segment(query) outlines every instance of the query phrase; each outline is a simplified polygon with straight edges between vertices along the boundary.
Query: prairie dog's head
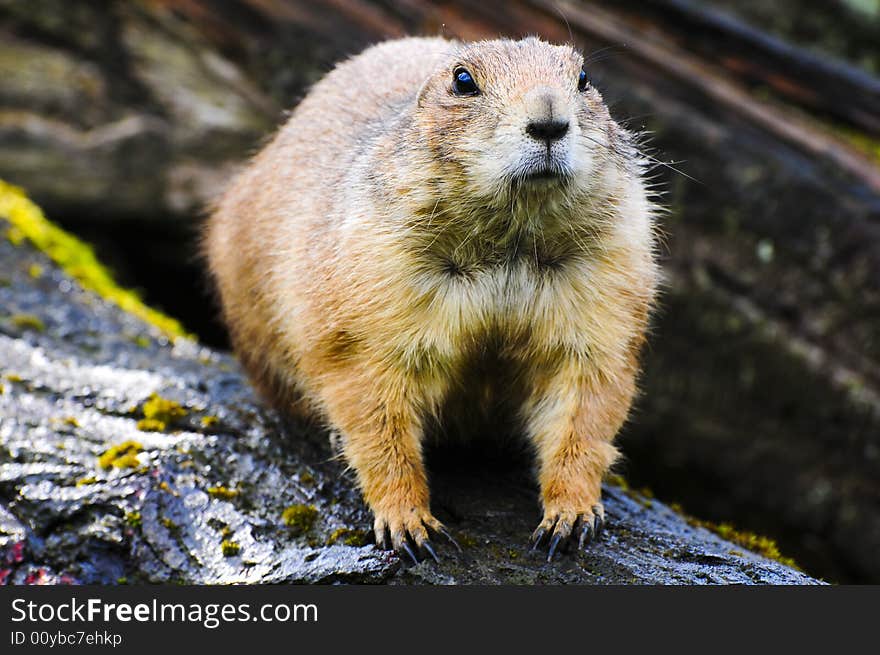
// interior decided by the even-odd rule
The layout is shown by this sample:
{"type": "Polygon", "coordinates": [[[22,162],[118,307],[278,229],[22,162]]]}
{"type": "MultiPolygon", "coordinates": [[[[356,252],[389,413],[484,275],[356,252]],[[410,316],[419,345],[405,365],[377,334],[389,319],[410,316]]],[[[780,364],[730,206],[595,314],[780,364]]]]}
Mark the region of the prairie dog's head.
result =
{"type": "Polygon", "coordinates": [[[415,119],[424,141],[430,147],[433,159],[451,173],[458,189],[480,198],[507,198],[513,193],[546,194],[561,190],[587,192],[601,181],[601,173],[611,159],[613,140],[621,131],[612,120],[599,92],[591,85],[582,55],[569,46],[549,44],[534,37],[518,41],[500,40],[461,44],[425,83],[418,96],[415,119]]]}

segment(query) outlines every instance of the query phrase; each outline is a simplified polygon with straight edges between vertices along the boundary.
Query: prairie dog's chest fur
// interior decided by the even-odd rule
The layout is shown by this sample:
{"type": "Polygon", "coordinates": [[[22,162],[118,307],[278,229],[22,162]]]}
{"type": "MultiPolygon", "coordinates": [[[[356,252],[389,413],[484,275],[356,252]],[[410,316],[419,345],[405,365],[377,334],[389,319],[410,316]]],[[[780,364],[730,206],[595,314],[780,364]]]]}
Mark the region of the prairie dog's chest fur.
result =
{"type": "Polygon", "coordinates": [[[504,247],[482,249],[472,243],[450,248],[410,249],[402,259],[412,262],[405,275],[388,285],[389,293],[397,289],[401,324],[398,338],[392,340],[396,350],[414,358],[426,355],[452,360],[492,347],[519,358],[551,359],[564,353],[594,357],[599,365],[602,357],[616,357],[626,347],[631,331],[638,328],[632,324],[627,298],[644,283],[639,274],[650,275],[646,257],[628,248],[617,248],[612,238],[593,243],[587,234],[568,236],[520,233],[504,247]]]}

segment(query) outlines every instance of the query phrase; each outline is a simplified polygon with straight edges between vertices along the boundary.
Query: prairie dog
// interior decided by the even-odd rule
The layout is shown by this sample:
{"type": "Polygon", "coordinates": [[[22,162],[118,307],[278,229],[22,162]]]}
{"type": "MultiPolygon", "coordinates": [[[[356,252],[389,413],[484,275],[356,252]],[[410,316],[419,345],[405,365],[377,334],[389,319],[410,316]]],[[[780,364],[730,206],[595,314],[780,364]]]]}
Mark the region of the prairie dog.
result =
{"type": "Polygon", "coordinates": [[[428,532],[446,532],[431,512],[422,448],[425,425],[452,389],[468,389],[467,363],[490,346],[514,370],[525,391],[517,416],[535,451],[543,517],[531,540],[553,551],[569,537],[584,547],[602,528],[601,480],[618,455],[612,441],[626,417],[636,389],[638,359],[658,281],[653,230],[655,208],[643,180],[644,164],[630,134],[613,121],[598,91],[590,84],[581,53],[534,38],[463,43],[436,38],[408,38],[379,44],[338,65],[312,88],[271,142],[229,186],[208,221],[204,245],[236,351],[256,387],[280,409],[319,417],[342,435],[344,454],[372,511],[377,542],[403,552],[435,555],[428,532]]]}

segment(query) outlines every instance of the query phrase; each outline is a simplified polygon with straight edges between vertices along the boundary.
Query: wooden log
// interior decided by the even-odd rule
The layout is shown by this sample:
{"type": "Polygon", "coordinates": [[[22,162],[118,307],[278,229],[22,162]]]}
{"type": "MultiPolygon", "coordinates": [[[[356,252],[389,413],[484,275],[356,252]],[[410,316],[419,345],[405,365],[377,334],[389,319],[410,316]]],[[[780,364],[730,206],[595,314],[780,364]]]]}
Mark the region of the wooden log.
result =
{"type": "MultiPolygon", "coordinates": [[[[880,193],[876,163],[820,118],[827,110],[778,91],[788,104],[755,95],[752,76],[732,74],[730,58],[707,56],[700,26],[684,32],[650,16],[604,2],[461,0],[370,2],[363,0],[178,0],[55,4],[56,13],[29,10],[31,2],[9,0],[0,6],[3,47],[30,70],[31,87],[16,85],[12,73],[0,76],[0,175],[23,184],[68,224],[106,238],[113,224],[120,267],[137,260],[148,275],[136,281],[161,300],[196,277],[179,254],[158,268],[148,236],[181,241],[172,225],[189,226],[198,208],[299,97],[334,61],[376,41],[410,32],[473,38],[538,33],[554,41],[573,40],[590,54],[609,46],[627,46],[595,57],[589,69],[620,120],[654,133],[651,152],[701,183],[658,164],[657,171],[671,213],[662,226],[668,236],[664,265],[671,281],[646,359],[645,395],[624,437],[630,476],[710,517],[777,532],[802,562],[832,580],[880,580],[876,550],[880,545],[880,453],[874,436],[880,432],[880,193]],[[58,92],[57,69],[71,82],[58,92]]],[[[739,43],[761,58],[760,68],[796,81],[802,79],[785,65],[783,54],[731,29],[727,49],[739,43]]],[[[188,321],[214,314],[211,304],[191,301],[202,283],[193,282],[176,306],[188,321]]],[[[833,68],[824,67],[822,89],[837,88],[833,68]]]]}
{"type": "Polygon", "coordinates": [[[841,60],[811,52],[753,27],[730,14],[691,0],[645,0],[610,3],[616,7],[625,6],[631,19],[658,27],[674,38],[680,46],[723,68],[729,76],[750,85],[761,85],[794,105],[820,114],[875,136],[880,135],[880,81],[863,70],[841,60]]]}

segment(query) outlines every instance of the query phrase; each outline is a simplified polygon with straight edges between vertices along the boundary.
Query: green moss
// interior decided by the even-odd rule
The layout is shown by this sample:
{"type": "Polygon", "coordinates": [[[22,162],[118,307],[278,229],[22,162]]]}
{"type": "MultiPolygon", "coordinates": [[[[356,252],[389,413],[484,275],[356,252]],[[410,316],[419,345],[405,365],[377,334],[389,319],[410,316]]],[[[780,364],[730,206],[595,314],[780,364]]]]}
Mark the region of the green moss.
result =
{"type": "Polygon", "coordinates": [[[149,348],[152,342],[149,338],[143,335],[137,335],[131,339],[134,344],[141,348],[149,348]]]}
{"type": "MultiPolygon", "coordinates": [[[[691,526],[706,529],[733,543],[753,552],[797,570],[802,570],[792,558],[786,557],[781,554],[775,541],[770,538],[737,529],[728,523],[717,524],[695,518],[686,513],[679,503],[669,503],[668,507],[683,518],[691,526]]],[[[644,507],[649,508],[653,506],[652,498],[655,496],[649,488],[642,488],[637,492],[632,490],[624,478],[616,473],[606,477],[606,481],[619,487],[631,498],[638,502],[644,507]]]]}
{"type": "Polygon", "coordinates": [[[168,423],[172,422],[178,418],[186,416],[187,412],[180,404],[174,401],[163,398],[154,393],[148,399],[144,404],[142,410],[145,418],[159,420],[168,423]]]}
{"type": "Polygon", "coordinates": [[[240,491],[236,489],[232,489],[222,486],[216,486],[207,488],[207,491],[212,497],[223,500],[231,500],[239,495],[240,491]]]}
{"type": "Polygon", "coordinates": [[[17,245],[26,239],[44,253],[66,273],[75,279],[85,288],[94,292],[128,312],[157,327],[169,337],[174,338],[188,335],[179,322],[145,305],[133,291],[119,287],[108,271],[97,259],[91,247],[75,238],[46,219],[39,208],[26,197],[22,190],[0,180],[0,217],[7,219],[12,224],[6,235],[9,241],[17,245]]]}
{"type": "Polygon", "coordinates": [[[24,330],[31,330],[39,332],[45,331],[45,324],[39,317],[29,314],[15,314],[10,317],[12,324],[19,329],[24,330]]]}
{"type": "Polygon", "coordinates": [[[127,577],[123,576],[121,576],[117,578],[117,584],[122,585],[127,585],[128,581],[127,577]]]}
{"type": "Polygon", "coordinates": [[[609,474],[606,476],[606,480],[608,483],[618,487],[624,492],[628,492],[630,489],[629,485],[626,480],[622,475],[616,474],[609,474]]]}
{"type": "Polygon", "coordinates": [[[116,468],[137,468],[139,465],[137,455],[144,450],[141,444],[132,440],[128,440],[120,444],[113,446],[107,450],[98,458],[98,462],[101,467],[105,469],[116,468]]]}
{"type": "Polygon", "coordinates": [[[303,534],[311,530],[318,516],[318,511],[314,506],[310,505],[299,504],[287,507],[282,513],[282,519],[285,525],[289,527],[295,534],[303,534]]]}
{"type": "Polygon", "coordinates": [[[230,557],[235,556],[239,554],[241,550],[241,546],[236,542],[226,539],[221,544],[221,548],[222,552],[225,557],[230,557]]]}
{"type": "Polygon", "coordinates": [[[713,524],[708,522],[694,520],[694,524],[707,529],[717,534],[723,538],[744,548],[797,570],[801,570],[793,558],[786,557],[782,555],[775,541],[767,537],[736,529],[732,525],[724,523],[720,524],[713,524]]]}
{"type": "Polygon", "coordinates": [[[138,429],[145,431],[150,431],[161,432],[166,430],[168,425],[187,415],[187,411],[177,402],[160,397],[158,394],[153,393],[144,403],[141,409],[144,418],[137,422],[138,429]]]}
{"type": "Polygon", "coordinates": [[[336,530],[331,533],[326,542],[327,545],[333,545],[340,542],[347,546],[357,547],[364,546],[368,541],[368,533],[362,530],[347,528],[343,527],[336,530]]]}
{"type": "Polygon", "coordinates": [[[185,409],[177,402],[163,398],[154,393],[148,399],[144,404],[143,411],[145,417],[170,422],[178,418],[184,417],[187,413],[185,409]]]}
{"type": "Polygon", "coordinates": [[[456,534],[455,536],[457,543],[466,548],[474,548],[479,545],[479,541],[475,538],[471,536],[466,533],[462,534],[456,534]]]}
{"type": "Polygon", "coordinates": [[[165,423],[161,421],[153,419],[141,419],[136,424],[137,429],[147,432],[163,432],[167,427],[165,423]]]}
{"type": "Polygon", "coordinates": [[[855,148],[868,157],[875,163],[880,163],[880,139],[868,135],[864,133],[845,126],[836,126],[836,131],[855,148]]]}
{"type": "Polygon", "coordinates": [[[7,230],[6,235],[7,240],[13,245],[17,247],[21,245],[27,237],[23,231],[13,225],[7,230]]]}
{"type": "Polygon", "coordinates": [[[124,519],[128,525],[134,528],[139,528],[142,524],[142,517],[140,513],[136,511],[126,512],[124,519]]]}
{"type": "Polygon", "coordinates": [[[775,541],[767,537],[734,528],[732,525],[725,523],[717,524],[695,518],[687,514],[678,503],[671,503],[669,507],[684,518],[687,523],[693,527],[706,529],[723,538],[750,551],[789,567],[798,570],[802,570],[793,559],[782,555],[775,541]]]}

